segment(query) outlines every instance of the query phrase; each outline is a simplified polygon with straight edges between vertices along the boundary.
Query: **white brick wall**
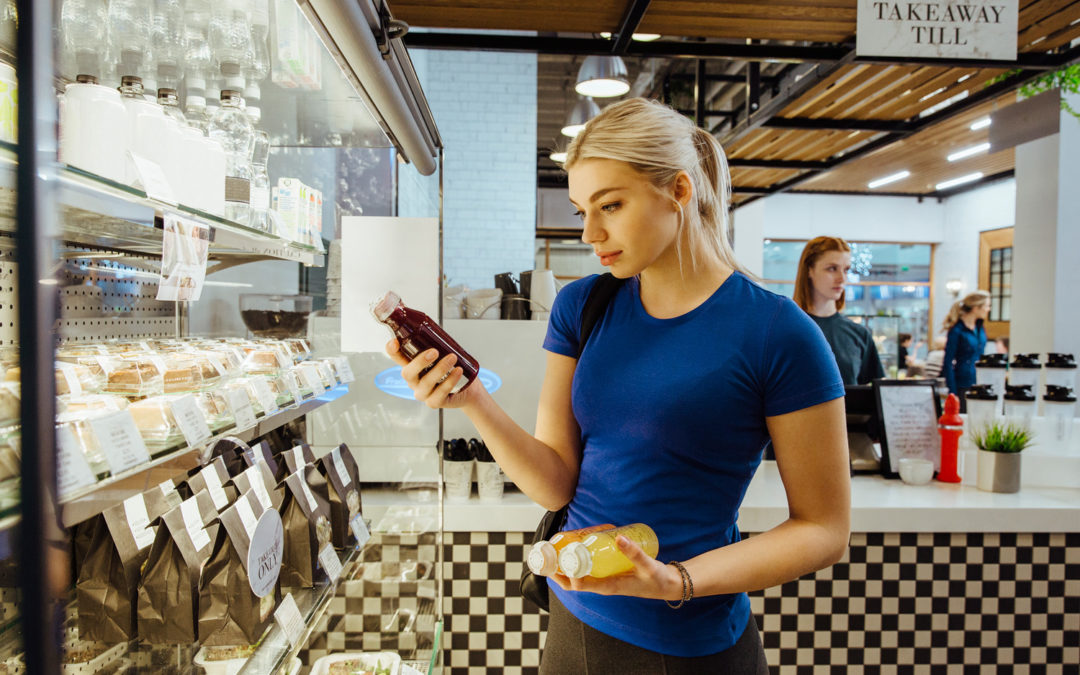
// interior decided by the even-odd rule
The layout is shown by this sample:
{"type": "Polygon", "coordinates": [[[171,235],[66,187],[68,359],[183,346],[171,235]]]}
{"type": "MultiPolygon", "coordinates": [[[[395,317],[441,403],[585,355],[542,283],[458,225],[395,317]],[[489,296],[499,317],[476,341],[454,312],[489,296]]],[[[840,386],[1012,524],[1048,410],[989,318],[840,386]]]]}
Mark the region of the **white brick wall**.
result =
{"type": "MultiPolygon", "coordinates": [[[[443,190],[444,242],[444,271],[450,285],[467,284],[473,288],[493,287],[493,274],[510,271],[516,273],[533,268],[536,207],[536,55],[477,52],[415,50],[410,53],[445,146],[443,190]]],[[[399,176],[399,215],[431,215],[432,195],[437,201],[437,181],[420,177],[410,167],[402,167],[399,176]]]]}

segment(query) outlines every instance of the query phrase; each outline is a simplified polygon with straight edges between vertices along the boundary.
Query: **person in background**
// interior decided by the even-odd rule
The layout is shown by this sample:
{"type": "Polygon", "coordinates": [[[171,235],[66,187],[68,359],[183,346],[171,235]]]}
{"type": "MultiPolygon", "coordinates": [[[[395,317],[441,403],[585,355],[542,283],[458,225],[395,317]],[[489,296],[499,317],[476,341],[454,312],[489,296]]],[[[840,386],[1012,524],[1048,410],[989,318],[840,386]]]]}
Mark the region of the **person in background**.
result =
{"type": "Polygon", "coordinates": [[[898,358],[897,367],[899,371],[905,371],[909,366],[909,349],[912,344],[912,335],[905,333],[898,333],[898,358]]]}
{"type": "Polygon", "coordinates": [[[807,243],[800,257],[793,299],[814,321],[822,331],[833,353],[845,384],[865,384],[876,378],[884,378],[885,374],[870,329],[855,323],[840,313],[845,303],[845,280],[850,267],[851,254],[849,245],[842,238],[821,236],[807,243]]]}
{"type": "Polygon", "coordinates": [[[942,370],[949,392],[955,394],[963,400],[963,391],[976,383],[975,363],[984,353],[988,339],[983,324],[989,314],[991,306],[990,293],[978,289],[966,296],[952,306],[943,324],[943,329],[947,334],[942,370]]]}
{"type": "Polygon", "coordinates": [[[925,362],[923,370],[923,376],[930,378],[936,378],[940,377],[945,355],[945,350],[947,338],[943,335],[938,335],[933,338],[931,349],[928,353],[925,362]]]}
{"type": "Polygon", "coordinates": [[[565,530],[601,524],[648,524],[658,536],[661,560],[653,559],[627,537],[617,537],[618,550],[635,566],[630,572],[606,578],[551,576],[551,613],[540,668],[541,675],[657,673],[765,674],[769,671],[747,592],[781,584],[835,563],[846,551],[850,528],[850,483],[842,382],[822,333],[791,300],[764,289],[741,271],[728,241],[730,181],[724,150],[710,133],[662,103],[635,98],[607,106],[571,141],[566,162],[570,200],[583,222],[582,238],[621,283],[579,355],[578,345],[583,304],[600,277],[594,274],[566,285],[556,297],[543,347],[548,352],[534,432],[522,428],[498,405],[479,380],[451,395],[463,372],[452,354],[438,361],[435,348],[408,359],[395,339],[386,346],[416,398],[433,408],[460,408],[477,428],[494,458],[520,490],[549,511],[568,506],[565,530]],[[783,480],[789,514],[777,527],[743,540],[736,525],[740,504],[770,438],[783,480]]]}

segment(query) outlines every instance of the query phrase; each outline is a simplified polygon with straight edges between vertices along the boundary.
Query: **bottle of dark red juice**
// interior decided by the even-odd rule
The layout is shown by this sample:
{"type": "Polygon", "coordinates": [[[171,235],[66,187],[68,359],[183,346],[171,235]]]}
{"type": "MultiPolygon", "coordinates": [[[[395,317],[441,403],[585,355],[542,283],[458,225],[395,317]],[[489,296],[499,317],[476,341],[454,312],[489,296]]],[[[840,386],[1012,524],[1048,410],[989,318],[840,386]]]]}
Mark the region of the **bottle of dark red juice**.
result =
{"type": "Polygon", "coordinates": [[[479,365],[476,359],[471,356],[432,319],[424,313],[404,305],[396,293],[389,291],[370,307],[375,318],[389,327],[399,341],[402,352],[410,359],[431,348],[435,348],[439,355],[435,362],[450,354],[455,354],[457,358],[456,366],[463,368],[463,376],[451,393],[457,393],[473,382],[478,375],[479,365]]]}

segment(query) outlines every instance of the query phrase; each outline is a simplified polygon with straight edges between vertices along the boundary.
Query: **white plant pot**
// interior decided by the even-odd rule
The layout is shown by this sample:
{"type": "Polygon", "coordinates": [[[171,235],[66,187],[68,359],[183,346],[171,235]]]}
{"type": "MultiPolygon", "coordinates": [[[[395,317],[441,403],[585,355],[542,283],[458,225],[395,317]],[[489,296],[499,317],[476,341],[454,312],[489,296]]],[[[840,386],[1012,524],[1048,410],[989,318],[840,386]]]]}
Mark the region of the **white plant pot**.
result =
{"type": "Polygon", "coordinates": [[[978,452],[978,466],[976,486],[981,490],[1002,493],[1014,493],[1019,491],[1021,482],[1021,453],[1003,453],[980,450],[978,452]]]}

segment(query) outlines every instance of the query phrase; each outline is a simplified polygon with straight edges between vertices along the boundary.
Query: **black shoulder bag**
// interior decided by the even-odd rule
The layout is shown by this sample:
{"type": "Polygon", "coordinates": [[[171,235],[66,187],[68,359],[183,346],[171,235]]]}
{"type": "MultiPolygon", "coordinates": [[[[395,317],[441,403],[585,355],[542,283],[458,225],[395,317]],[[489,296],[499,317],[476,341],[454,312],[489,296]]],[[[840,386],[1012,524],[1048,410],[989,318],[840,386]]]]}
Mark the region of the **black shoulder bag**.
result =
{"type": "MultiPolygon", "coordinates": [[[[610,302],[625,280],[614,277],[608,272],[599,277],[589,293],[581,313],[578,353],[579,359],[596,323],[603,317],[610,302]]],[[[524,563],[520,584],[521,595],[544,611],[549,611],[548,581],[545,576],[534,574],[524,563]]],[[[531,543],[549,540],[564,527],[567,516],[568,505],[554,511],[547,511],[539,523],[531,543]]]]}

